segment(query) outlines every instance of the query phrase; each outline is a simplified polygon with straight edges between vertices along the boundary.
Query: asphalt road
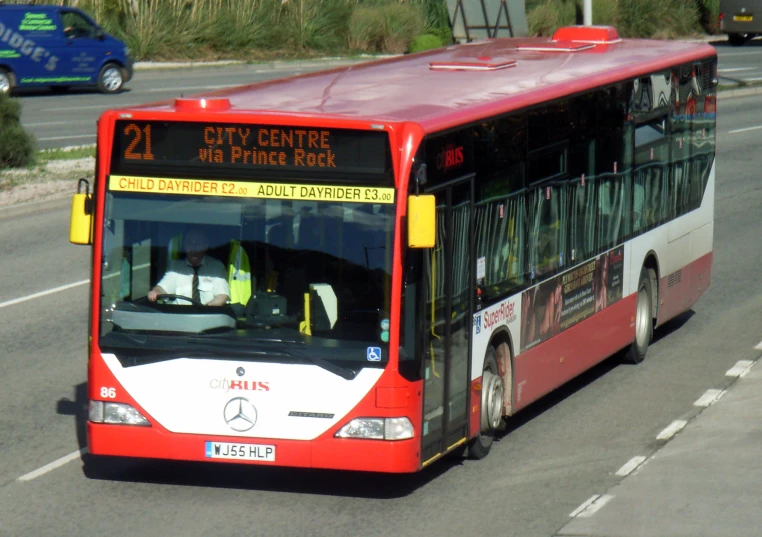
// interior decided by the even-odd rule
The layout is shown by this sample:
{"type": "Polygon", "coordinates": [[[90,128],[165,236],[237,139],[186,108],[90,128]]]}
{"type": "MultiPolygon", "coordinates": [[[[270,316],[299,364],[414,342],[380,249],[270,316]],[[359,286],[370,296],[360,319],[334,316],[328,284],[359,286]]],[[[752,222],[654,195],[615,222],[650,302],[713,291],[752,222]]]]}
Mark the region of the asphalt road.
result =
{"type": "MultiPolygon", "coordinates": [[[[191,68],[138,69],[132,81],[126,84],[124,92],[116,95],[103,95],[92,89],[73,89],[63,94],[54,94],[48,88],[23,91],[18,96],[22,106],[22,125],[36,137],[39,147],[44,149],[91,144],[95,143],[95,125],[100,114],[107,109],[146,103],[195,94],[233,86],[318,70],[326,67],[352,63],[346,60],[325,60],[327,61],[283,62],[256,65],[202,66],[191,68]]],[[[718,51],[720,83],[730,85],[741,81],[752,82],[762,81],[762,39],[755,39],[740,47],[731,47],[724,38],[720,37],[712,43],[718,51]]]]}
{"type": "Polygon", "coordinates": [[[132,80],[125,84],[125,90],[119,94],[104,95],[91,88],[71,89],[63,94],[56,94],[45,88],[16,92],[22,106],[22,125],[34,135],[41,149],[94,144],[96,120],[105,110],[187,96],[229,87],[324,69],[332,66],[345,65],[359,60],[325,60],[323,61],[284,62],[251,65],[241,64],[222,66],[201,66],[190,68],[154,68],[137,70],[132,80]]]}
{"type": "Polygon", "coordinates": [[[730,46],[726,40],[720,38],[720,40],[712,42],[718,52],[719,78],[721,84],[732,84],[737,81],[743,81],[751,83],[758,83],[762,81],[762,39],[754,39],[739,47],[730,46]]]}
{"type": "Polygon", "coordinates": [[[762,340],[762,288],[758,283],[762,196],[759,182],[762,98],[750,97],[719,101],[715,251],[712,287],[692,310],[658,332],[644,364],[626,367],[611,359],[512,419],[509,430],[484,461],[441,461],[422,473],[406,477],[126,460],[97,463],[76,453],[85,445],[81,426],[84,419],[87,335],[87,288],[89,249],[67,244],[68,213],[63,204],[11,217],[0,215],[0,432],[0,536],[205,535],[323,536],[390,535],[423,537],[474,534],[531,537],[551,537],[569,521],[569,514],[592,495],[608,490],[621,479],[614,473],[635,455],[650,456],[663,445],[655,436],[675,419],[687,419],[696,412],[693,403],[709,388],[722,388],[728,382],[724,373],[739,360],[757,358],[753,347],[762,340]],[[69,288],[25,300],[29,295],[72,284],[69,288]],[[45,465],[71,454],[71,460],[54,469],[45,465]],[[49,470],[39,476],[30,473],[41,468],[49,470]]]}

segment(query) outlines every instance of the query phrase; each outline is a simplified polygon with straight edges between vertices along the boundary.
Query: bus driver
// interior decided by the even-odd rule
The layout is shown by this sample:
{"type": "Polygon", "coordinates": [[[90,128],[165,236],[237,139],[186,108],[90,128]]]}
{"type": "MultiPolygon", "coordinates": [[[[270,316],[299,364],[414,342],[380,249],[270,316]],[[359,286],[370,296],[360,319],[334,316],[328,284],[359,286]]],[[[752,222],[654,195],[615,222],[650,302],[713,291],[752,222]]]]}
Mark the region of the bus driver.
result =
{"type": "Polygon", "coordinates": [[[193,229],[186,234],[184,243],[185,259],[171,261],[167,271],[160,281],[148,294],[148,300],[152,302],[156,301],[159,295],[170,294],[192,298],[194,302],[210,306],[223,306],[229,299],[230,291],[226,271],[223,264],[218,260],[206,255],[209,244],[205,235],[200,229],[193,229]]]}

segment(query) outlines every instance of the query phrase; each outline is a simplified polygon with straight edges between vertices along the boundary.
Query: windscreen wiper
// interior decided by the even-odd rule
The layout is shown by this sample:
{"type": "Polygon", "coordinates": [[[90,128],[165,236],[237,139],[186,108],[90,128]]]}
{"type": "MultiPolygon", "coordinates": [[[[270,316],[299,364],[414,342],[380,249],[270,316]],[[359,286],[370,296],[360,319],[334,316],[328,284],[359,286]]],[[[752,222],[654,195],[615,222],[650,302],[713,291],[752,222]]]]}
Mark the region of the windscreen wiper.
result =
{"type": "Polygon", "coordinates": [[[357,372],[353,370],[333,363],[320,357],[300,352],[302,351],[282,350],[276,352],[303,359],[347,380],[352,380],[356,377],[357,372]]]}

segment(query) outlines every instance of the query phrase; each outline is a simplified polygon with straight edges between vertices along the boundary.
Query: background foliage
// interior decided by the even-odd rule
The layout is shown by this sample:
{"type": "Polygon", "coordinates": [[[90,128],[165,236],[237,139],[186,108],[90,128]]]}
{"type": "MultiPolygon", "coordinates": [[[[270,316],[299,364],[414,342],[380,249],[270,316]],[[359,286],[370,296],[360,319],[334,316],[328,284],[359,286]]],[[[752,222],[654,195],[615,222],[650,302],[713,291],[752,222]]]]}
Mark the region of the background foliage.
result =
{"type": "MultiPolygon", "coordinates": [[[[445,0],[38,0],[38,2],[74,5],[88,11],[108,32],[126,40],[136,59],[206,59],[233,58],[256,60],[357,52],[370,53],[401,53],[435,48],[450,43],[449,18],[445,0]]],[[[715,32],[719,0],[593,0],[594,23],[615,25],[622,36],[666,38],[715,32]]],[[[531,35],[549,35],[560,26],[582,22],[582,0],[525,0],[531,35]]],[[[10,0],[10,3],[24,3],[30,0],[10,0]]]]}
{"type": "Polygon", "coordinates": [[[35,144],[33,139],[23,128],[20,123],[21,111],[21,104],[16,100],[12,99],[5,94],[0,93],[0,168],[25,166],[34,162],[35,144]]]}

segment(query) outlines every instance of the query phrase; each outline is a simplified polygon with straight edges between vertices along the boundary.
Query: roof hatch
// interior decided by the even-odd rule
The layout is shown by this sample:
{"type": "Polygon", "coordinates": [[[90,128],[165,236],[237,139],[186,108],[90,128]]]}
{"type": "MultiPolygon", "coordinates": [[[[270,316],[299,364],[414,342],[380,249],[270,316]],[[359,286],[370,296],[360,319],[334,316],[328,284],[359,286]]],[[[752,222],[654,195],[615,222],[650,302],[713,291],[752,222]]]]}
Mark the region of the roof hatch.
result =
{"type": "Polygon", "coordinates": [[[493,71],[512,67],[516,66],[516,60],[512,59],[485,57],[479,57],[469,61],[433,61],[429,64],[431,70],[452,70],[475,71],[493,71]]]}
{"type": "Polygon", "coordinates": [[[532,44],[521,44],[516,47],[518,51],[556,52],[577,52],[593,48],[595,45],[591,43],[581,43],[563,40],[565,41],[549,41],[544,43],[532,44]]]}

